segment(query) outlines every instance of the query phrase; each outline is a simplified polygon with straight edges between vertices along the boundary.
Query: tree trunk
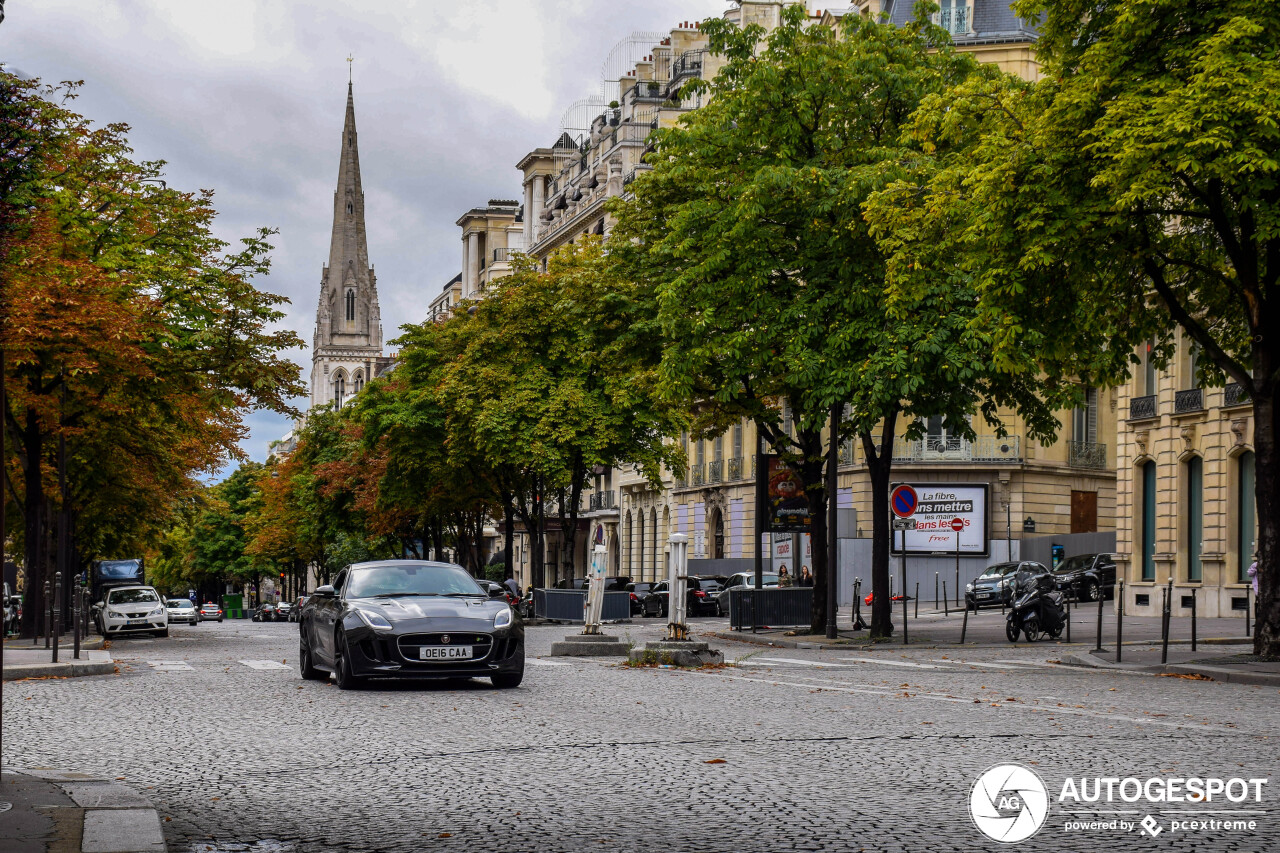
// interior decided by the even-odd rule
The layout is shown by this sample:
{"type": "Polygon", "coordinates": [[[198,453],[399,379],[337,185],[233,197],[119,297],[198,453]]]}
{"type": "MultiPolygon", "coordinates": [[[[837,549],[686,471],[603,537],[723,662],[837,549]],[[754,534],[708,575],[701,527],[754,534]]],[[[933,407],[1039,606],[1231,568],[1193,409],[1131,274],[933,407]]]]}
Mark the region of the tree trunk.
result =
{"type": "Polygon", "coordinates": [[[502,496],[504,511],[504,580],[514,577],[513,567],[514,563],[514,518],[515,514],[512,496],[505,492],[502,496]]]}
{"type": "Polygon", "coordinates": [[[1277,425],[1276,420],[1278,414],[1272,389],[1273,383],[1264,381],[1254,401],[1254,443],[1256,471],[1255,492],[1258,526],[1258,541],[1256,617],[1254,640],[1255,654],[1270,660],[1280,659],[1280,592],[1276,569],[1280,554],[1280,496],[1276,493],[1280,482],[1280,455],[1276,446],[1277,425]]]}
{"type": "Polygon", "coordinates": [[[860,434],[872,489],[871,501],[872,507],[873,543],[871,576],[873,597],[870,635],[872,639],[887,638],[893,634],[892,605],[889,588],[889,568],[891,539],[889,498],[893,445],[897,416],[895,412],[883,421],[880,446],[877,450],[871,431],[860,434]]]}
{"type": "Polygon", "coordinates": [[[24,458],[24,544],[25,584],[23,598],[23,616],[20,636],[26,640],[36,636],[44,622],[45,601],[43,586],[47,576],[47,568],[44,562],[45,553],[43,512],[45,505],[41,465],[43,446],[38,420],[34,410],[27,409],[26,423],[21,435],[24,458]]]}
{"type": "MultiPolygon", "coordinates": [[[[800,466],[801,475],[804,481],[809,502],[810,526],[808,532],[813,563],[811,570],[813,582],[810,631],[814,634],[825,634],[827,622],[827,582],[828,558],[825,465],[822,436],[823,430],[819,429],[799,432],[798,437],[803,453],[803,461],[800,466]]],[[[798,587],[802,574],[803,557],[798,553],[793,564],[794,582],[798,587]]]]}

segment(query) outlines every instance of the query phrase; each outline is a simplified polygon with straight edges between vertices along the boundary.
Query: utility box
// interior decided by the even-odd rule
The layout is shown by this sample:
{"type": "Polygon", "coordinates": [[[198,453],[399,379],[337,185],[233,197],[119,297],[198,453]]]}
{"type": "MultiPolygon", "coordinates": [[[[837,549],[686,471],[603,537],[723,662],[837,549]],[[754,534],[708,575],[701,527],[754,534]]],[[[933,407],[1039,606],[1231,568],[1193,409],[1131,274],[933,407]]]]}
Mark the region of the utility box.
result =
{"type": "Polygon", "coordinates": [[[222,608],[226,618],[235,619],[245,618],[245,615],[242,594],[227,594],[222,597],[222,608]]]}

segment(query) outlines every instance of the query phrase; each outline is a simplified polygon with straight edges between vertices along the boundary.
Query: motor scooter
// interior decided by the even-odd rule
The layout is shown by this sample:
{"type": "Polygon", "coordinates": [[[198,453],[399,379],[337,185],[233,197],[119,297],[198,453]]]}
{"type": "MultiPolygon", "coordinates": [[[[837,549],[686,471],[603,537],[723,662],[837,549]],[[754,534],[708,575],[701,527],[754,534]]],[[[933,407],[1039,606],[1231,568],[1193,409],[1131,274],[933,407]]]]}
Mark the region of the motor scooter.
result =
{"type": "Polygon", "coordinates": [[[1019,571],[1013,577],[1013,601],[1006,618],[1006,635],[1010,642],[1016,642],[1020,633],[1024,635],[1028,642],[1036,642],[1042,635],[1057,639],[1065,628],[1067,615],[1065,610],[1063,594],[1057,590],[1053,577],[1047,574],[1037,576],[1029,572],[1019,571]]]}

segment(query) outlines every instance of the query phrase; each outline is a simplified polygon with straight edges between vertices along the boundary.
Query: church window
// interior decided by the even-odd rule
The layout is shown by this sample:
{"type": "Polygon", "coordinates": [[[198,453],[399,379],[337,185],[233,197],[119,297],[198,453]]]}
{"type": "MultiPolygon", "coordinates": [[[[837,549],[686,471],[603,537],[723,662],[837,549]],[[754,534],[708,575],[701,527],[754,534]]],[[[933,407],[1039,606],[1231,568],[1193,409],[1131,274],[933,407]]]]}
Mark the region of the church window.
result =
{"type": "Polygon", "coordinates": [[[354,290],[348,290],[346,296],[346,320],[353,323],[355,319],[355,294],[354,290]]]}
{"type": "Polygon", "coordinates": [[[353,214],[354,210],[352,202],[348,202],[347,205],[347,213],[349,214],[353,214]]]}
{"type": "Polygon", "coordinates": [[[340,373],[335,380],[335,396],[336,408],[341,408],[343,404],[343,400],[345,395],[345,382],[343,377],[340,373]]]}
{"type": "Polygon", "coordinates": [[[355,395],[359,393],[363,385],[363,378],[361,373],[357,372],[353,378],[353,387],[355,395]]]}

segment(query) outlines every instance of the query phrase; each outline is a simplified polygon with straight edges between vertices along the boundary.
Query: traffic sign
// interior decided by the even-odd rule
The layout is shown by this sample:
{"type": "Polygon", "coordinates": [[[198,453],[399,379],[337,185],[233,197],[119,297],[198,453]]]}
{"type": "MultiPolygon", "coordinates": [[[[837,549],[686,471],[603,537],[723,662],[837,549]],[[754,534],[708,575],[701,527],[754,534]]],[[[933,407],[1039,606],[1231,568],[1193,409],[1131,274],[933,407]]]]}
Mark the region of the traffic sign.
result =
{"type": "Polygon", "coordinates": [[[965,525],[963,520],[959,518],[953,518],[949,525],[954,532],[959,533],[964,530],[965,525]]]}
{"type": "Polygon", "coordinates": [[[913,515],[918,505],[918,497],[914,488],[906,484],[901,484],[895,488],[891,494],[891,508],[894,514],[900,518],[907,518],[913,515]]]}
{"type": "Polygon", "coordinates": [[[892,519],[892,530],[915,530],[917,525],[916,519],[900,518],[892,519]]]}

